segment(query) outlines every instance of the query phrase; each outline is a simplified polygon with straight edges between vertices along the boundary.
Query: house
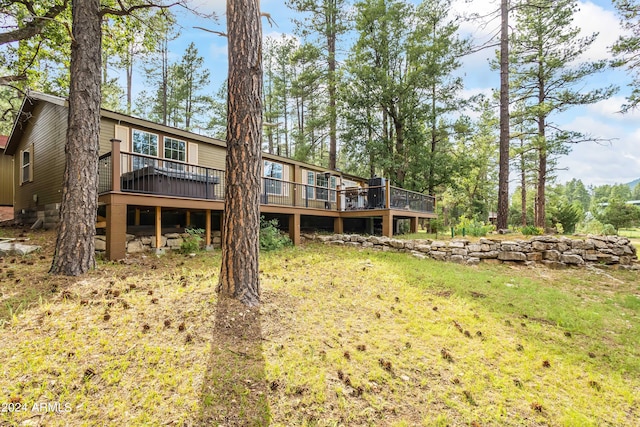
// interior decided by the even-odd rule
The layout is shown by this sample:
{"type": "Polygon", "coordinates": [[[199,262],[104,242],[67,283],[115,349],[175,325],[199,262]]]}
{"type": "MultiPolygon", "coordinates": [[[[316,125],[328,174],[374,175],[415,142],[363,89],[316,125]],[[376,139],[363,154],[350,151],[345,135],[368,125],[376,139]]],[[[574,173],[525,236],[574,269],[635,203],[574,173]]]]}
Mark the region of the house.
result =
{"type": "MultiPolygon", "coordinates": [[[[223,141],[103,109],[101,110],[98,229],[106,242],[106,258],[119,259],[132,249],[128,241],[134,236],[145,236],[155,248],[163,248],[168,234],[183,232],[186,226],[204,229],[206,245],[218,243],[224,206],[225,163],[226,145],[223,141]]],[[[267,219],[277,218],[282,229],[288,232],[294,244],[299,243],[301,230],[324,230],[334,232],[368,232],[391,236],[395,227],[404,219],[415,232],[419,219],[435,217],[435,202],[433,197],[393,187],[383,178],[366,179],[277,156],[263,153],[261,212],[267,219]]],[[[45,227],[54,227],[59,215],[65,159],[64,147],[66,134],[68,105],[65,99],[31,91],[24,101],[5,149],[5,156],[13,156],[14,204],[15,219],[28,224],[41,219],[45,227]]]]}
{"type": "Polygon", "coordinates": [[[8,140],[8,136],[0,135],[0,206],[13,206],[13,158],[10,156],[6,156],[2,155],[8,140]]]}

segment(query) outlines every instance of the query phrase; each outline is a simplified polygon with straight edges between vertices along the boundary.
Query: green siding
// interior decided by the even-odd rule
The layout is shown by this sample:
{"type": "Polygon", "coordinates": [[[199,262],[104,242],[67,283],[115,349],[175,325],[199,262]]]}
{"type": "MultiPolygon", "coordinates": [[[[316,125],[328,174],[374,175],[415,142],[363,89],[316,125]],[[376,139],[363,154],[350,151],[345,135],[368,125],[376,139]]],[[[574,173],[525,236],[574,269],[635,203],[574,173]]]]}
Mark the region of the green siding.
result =
{"type": "Polygon", "coordinates": [[[44,102],[39,102],[36,106],[31,119],[16,151],[14,166],[15,198],[14,210],[18,211],[22,209],[31,210],[44,210],[44,205],[60,203],[64,169],[65,156],[64,149],[67,125],[67,108],[44,102]],[[33,181],[20,185],[20,151],[24,149],[33,143],[33,181]],[[37,194],[37,203],[33,198],[37,194]]]}
{"type": "Polygon", "coordinates": [[[0,149],[0,205],[10,206],[13,205],[13,156],[4,155],[0,149]]]}
{"type": "Polygon", "coordinates": [[[225,148],[211,145],[204,144],[198,141],[199,146],[198,153],[199,154],[198,163],[201,166],[222,170],[225,170],[226,160],[226,152],[225,148]]]}

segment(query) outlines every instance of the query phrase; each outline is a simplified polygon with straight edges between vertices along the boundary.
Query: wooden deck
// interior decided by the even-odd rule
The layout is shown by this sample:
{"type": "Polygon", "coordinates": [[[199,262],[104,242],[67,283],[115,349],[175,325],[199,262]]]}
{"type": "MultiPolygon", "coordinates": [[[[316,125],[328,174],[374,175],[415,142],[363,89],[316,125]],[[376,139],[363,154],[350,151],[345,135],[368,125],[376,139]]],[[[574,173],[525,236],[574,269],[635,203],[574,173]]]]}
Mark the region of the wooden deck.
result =
{"type": "MultiPolygon", "coordinates": [[[[106,206],[107,257],[111,259],[123,259],[126,250],[127,214],[130,206],[153,208],[155,212],[155,232],[158,243],[161,236],[162,210],[170,208],[183,210],[187,212],[200,211],[206,213],[205,243],[211,242],[211,214],[224,211],[224,191],[225,171],[179,162],[175,162],[143,155],[120,152],[117,140],[113,145],[113,151],[100,157],[99,178],[99,203],[106,206]]],[[[390,186],[387,180],[382,186],[340,188],[335,189],[270,178],[262,178],[261,213],[285,216],[288,220],[287,228],[294,245],[300,242],[301,217],[322,217],[333,220],[333,232],[343,233],[345,220],[357,218],[382,220],[382,235],[392,237],[394,219],[406,219],[410,221],[410,230],[416,232],[419,219],[436,218],[434,197],[390,186]]]]}

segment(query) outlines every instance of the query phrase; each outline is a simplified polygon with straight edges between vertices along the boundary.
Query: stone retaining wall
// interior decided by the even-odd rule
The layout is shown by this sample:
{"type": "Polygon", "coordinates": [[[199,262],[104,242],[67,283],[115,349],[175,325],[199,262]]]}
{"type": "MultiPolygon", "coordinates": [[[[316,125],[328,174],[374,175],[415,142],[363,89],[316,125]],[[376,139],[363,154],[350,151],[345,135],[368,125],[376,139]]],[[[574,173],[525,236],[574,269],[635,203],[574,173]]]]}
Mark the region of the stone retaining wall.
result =
{"type": "MultiPolygon", "coordinates": [[[[126,238],[126,247],[127,253],[141,253],[157,249],[155,236],[135,236],[127,233],[126,238]]],[[[185,238],[189,236],[187,233],[168,233],[161,236],[161,244],[160,249],[169,250],[179,250],[185,238]]],[[[106,252],[106,236],[98,235],[95,239],[96,252],[101,253],[106,252]]],[[[215,248],[220,248],[221,242],[221,231],[212,231],[212,246],[215,248]]]]}
{"type": "Polygon", "coordinates": [[[482,237],[477,243],[462,239],[448,241],[428,240],[402,240],[376,236],[365,237],[358,235],[334,234],[336,235],[303,235],[306,239],[319,241],[327,244],[369,248],[385,251],[392,250],[412,253],[416,257],[467,264],[512,262],[527,265],[539,263],[555,268],[570,266],[582,266],[586,264],[608,265],[626,269],[640,270],[636,250],[627,238],[615,236],[589,236],[583,239],[571,239],[567,237],[543,236],[536,236],[528,240],[496,240],[482,237]]]}

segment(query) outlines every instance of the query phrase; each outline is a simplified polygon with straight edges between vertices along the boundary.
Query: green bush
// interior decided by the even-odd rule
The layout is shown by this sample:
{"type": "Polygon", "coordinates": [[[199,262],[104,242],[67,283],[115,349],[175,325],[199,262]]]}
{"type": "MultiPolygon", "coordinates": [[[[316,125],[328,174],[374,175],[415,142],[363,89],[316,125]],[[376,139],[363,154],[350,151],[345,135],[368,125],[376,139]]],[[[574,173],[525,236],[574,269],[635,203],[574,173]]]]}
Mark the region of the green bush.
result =
{"type": "Polygon", "coordinates": [[[459,219],[458,225],[455,228],[455,235],[468,235],[476,237],[481,237],[486,236],[486,234],[494,229],[494,226],[490,224],[486,225],[482,222],[462,216],[459,219]]]}
{"type": "Polygon", "coordinates": [[[261,216],[260,223],[260,230],[259,237],[260,249],[267,251],[276,250],[286,246],[290,246],[292,243],[288,236],[281,233],[281,232],[278,228],[278,219],[265,220],[263,216],[261,216]]]}
{"type": "Polygon", "coordinates": [[[532,225],[528,225],[523,227],[522,226],[521,233],[526,236],[539,235],[543,234],[543,230],[539,228],[532,225]]]}
{"type": "Polygon", "coordinates": [[[602,234],[605,235],[616,235],[618,234],[616,228],[611,224],[605,224],[603,227],[602,234]]]}
{"type": "Polygon", "coordinates": [[[183,241],[180,247],[180,251],[185,254],[195,253],[201,250],[201,245],[203,238],[204,230],[200,228],[186,228],[184,232],[188,235],[182,239],[183,241]]]}

